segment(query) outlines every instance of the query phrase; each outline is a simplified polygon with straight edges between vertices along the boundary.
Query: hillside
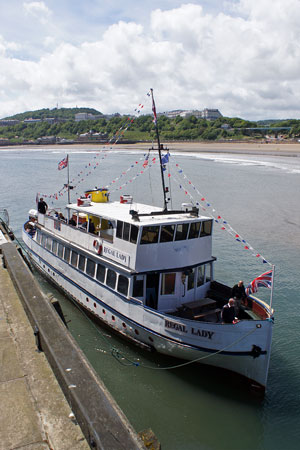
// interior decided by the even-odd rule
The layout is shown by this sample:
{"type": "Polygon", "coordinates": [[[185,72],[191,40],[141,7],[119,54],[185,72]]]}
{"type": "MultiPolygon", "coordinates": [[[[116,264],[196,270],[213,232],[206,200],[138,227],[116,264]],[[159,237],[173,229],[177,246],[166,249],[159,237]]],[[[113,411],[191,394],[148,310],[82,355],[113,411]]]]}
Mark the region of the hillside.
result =
{"type": "Polygon", "coordinates": [[[88,113],[96,115],[102,114],[102,113],[92,108],[56,108],[52,109],[47,108],[33,111],[29,111],[13,115],[2,119],[3,120],[18,120],[22,121],[22,120],[31,118],[36,119],[41,119],[50,118],[74,120],[75,118],[75,114],[80,113],[88,113]]]}

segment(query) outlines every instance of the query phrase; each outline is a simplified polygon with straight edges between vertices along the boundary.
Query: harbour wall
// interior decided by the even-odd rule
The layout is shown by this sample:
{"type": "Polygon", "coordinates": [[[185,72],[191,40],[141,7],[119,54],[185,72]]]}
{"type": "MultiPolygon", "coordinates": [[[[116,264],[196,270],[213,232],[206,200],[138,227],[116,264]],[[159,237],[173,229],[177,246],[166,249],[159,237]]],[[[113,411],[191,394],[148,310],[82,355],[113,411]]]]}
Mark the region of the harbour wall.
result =
{"type": "Polygon", "coordinates": [[[131,426],[127,419],[103,384],[48,300],[44,296],[29,269],[17,249],[14,243],[9,242],[1,245],[5,265],[29,319],[35,335],[37,347],[44,352],[64,394],[88,443],[91,448],[104,450],[108,449],[121,450],[145,449],[144,445],[131,426]]]}

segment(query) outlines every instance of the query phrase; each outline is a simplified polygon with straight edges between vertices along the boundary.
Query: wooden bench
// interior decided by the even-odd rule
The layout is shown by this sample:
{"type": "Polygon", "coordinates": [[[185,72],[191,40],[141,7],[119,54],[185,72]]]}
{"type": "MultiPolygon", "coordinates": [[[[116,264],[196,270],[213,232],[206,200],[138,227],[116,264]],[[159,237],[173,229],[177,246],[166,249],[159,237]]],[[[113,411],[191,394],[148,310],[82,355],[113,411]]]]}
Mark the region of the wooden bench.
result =
{"type": "Polygon", "coordinates": [[[221,311],[220,307],[215,309],[206,311],[200,314],[194,315],[193,319],[198,319],[203,318],[209,315],[216,314],[217,319],[219,319],[219,314],[221,311]]]}

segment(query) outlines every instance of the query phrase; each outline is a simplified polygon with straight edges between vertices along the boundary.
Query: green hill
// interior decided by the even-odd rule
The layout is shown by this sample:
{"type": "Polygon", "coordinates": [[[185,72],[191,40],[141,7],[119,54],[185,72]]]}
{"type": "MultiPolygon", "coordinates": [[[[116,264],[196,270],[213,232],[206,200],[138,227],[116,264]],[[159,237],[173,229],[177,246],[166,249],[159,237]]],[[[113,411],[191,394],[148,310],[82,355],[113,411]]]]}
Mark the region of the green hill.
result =
{"type": "Polygon", "coordinates": [[[3,118],[2,120],[11,120],[9,119],[22,120],[31,118],[35,119],[56,118],[74,120],[75,114],[80,113],[88,113],[96,115],[102,114],[102,113],[92,108],[55,108],[53,109],[46,108],[38,110],[23,112],[15,115],[3,118]]]}

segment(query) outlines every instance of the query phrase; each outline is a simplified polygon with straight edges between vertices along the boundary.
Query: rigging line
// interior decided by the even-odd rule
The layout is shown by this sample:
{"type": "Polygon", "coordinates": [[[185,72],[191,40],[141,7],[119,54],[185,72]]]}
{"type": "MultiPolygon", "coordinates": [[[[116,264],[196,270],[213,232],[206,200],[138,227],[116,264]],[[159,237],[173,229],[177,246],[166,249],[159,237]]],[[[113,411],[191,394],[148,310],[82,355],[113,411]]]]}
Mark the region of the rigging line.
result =
{"type": "MultiPolygon", "coordinates": [[[[214,356],[226,350],[227,350],[247,337],[256,331],[256,327],[235,341],[221,349],[215,352],[208,355],[203,356],[187,362],[176,365],[165,367],[155,367],[142,364],[132,361],[132,365],[134,365],[137,367],[154,370],[170,370],[180,368],[194,363],[214,356]]],[[[117,358],[116,358],[120,364],[125,365],[117,358]]],[[[130,360],[126,358],[129,362],[130,360]]]]}
{"type": "MultiPolygon", "coordinates": [[[[252,247],[235,229],[225,220],[221,216],[215,217],[210,211],[206,212],[213,218],[216,223],[221,223],[225,225],[222,229],[226,230],[230,234],[235,237],[235,239],[245,245],[245,249],[247,246],[247,250],[251,250],[257,253],[252,255],[258,257],[263,260],[263,262],[268,264],[272,267],[272,264],[252,247]]],[[[176,167],[181,169],[176,172],[182,173],[185,180],[188,180],[187,176],[183,172],[182,168],[176,163],[176,167]]],[[[196,192],[201,196],[202,195],[190,180],[188,185],[191,185],[196,192]]],[[[184,188],[187,196],[188,194],[190,198],[193,199],[192,194],[188,190],[188,188],[184,188]]],[[[217,211],[212,207],[210,203],[206,202],[207,207],[212,209],[213,213],[217,211]]],[[[196,201],[196,205],[201,207],[205,212],[206,208],[203,207],[200,202],[196,201]]],[[[185,183],[183,182],[178,186],[180,187],[185,183]]],[[[206,201],[202,196],[201,201],[206,201]]],[[[174,179],[178,182],[175,178],[174,179]]]]}

